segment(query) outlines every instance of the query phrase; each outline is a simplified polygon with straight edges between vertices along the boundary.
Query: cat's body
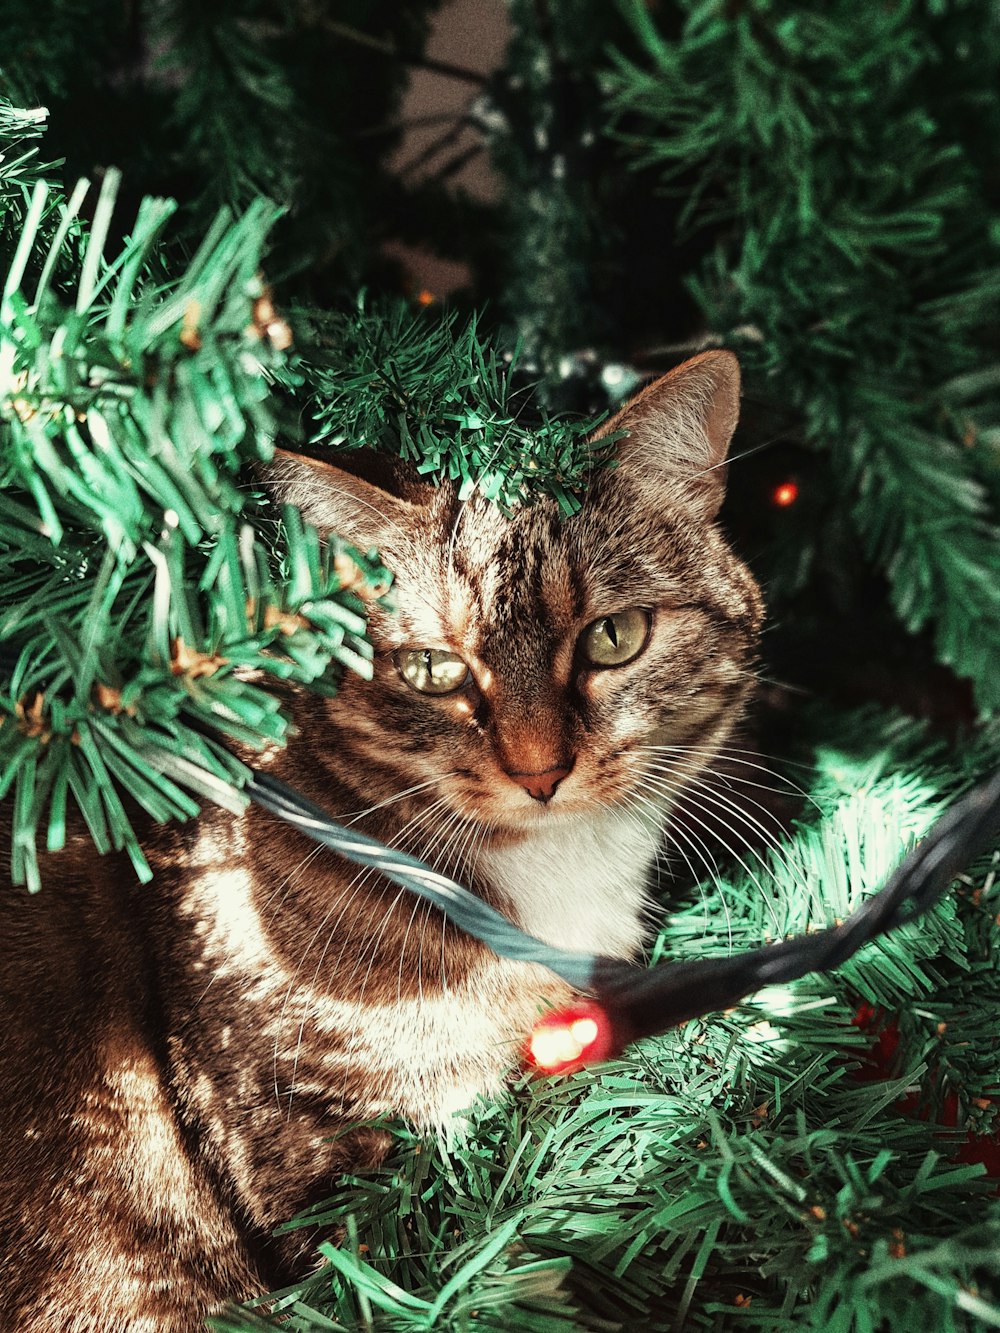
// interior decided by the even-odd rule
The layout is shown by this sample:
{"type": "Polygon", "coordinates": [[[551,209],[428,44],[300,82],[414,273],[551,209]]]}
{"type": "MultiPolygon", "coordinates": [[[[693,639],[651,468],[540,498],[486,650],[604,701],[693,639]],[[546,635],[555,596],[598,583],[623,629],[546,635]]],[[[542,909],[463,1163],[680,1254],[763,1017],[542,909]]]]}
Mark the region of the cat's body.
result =
{"type": "MultiPolygon", "coordinates": [[[[567,992],[545,969],[504,962],[374,874],[348,866],[258,810],[238,819],[215,809],[188,826],[161,830],[149,845],[157,879],[141,890],[121,863],[94,855],[83,836],[50,864],[45,890],[32,901],[9,892],[0,902],[4,1047],[0,1076],[0,1327],[27,1333],[191,1333],[221,1300],[261,1293],[301,1256],[268,1236],[273,1227],[327,1192],[338,1171],[379,1161],[388,1138],[365,1123],[390,1114],[434,1128],[483,1093],[497,1092],[539,1010],[567,992]]],[[[646,392],[617,424],[629,430],[619,468],[598,473],[581,514],[565,520],[545,501],[505,518],[481,497],[460,505],[451,486],[432,487],[359,455],[348,472],[286,459],[271,483],[318,524],[380,548],[397,575],[398,613],[373,617],[374,680],[347,679],[336,699],[295,699],[296,739],[262,764],[368,834],[418,855],[463,881],[540,937],[577,950],[630,957],[642,946],[646,885],[674,791],[709,761],[732,729],[747,694],[761,606],[755,584],[712,525],[739,388],[735,361],[720,353],[697,360],[646,392]],[[671,745],[670,783],[652,775],[649,745],[671,745]]]]}

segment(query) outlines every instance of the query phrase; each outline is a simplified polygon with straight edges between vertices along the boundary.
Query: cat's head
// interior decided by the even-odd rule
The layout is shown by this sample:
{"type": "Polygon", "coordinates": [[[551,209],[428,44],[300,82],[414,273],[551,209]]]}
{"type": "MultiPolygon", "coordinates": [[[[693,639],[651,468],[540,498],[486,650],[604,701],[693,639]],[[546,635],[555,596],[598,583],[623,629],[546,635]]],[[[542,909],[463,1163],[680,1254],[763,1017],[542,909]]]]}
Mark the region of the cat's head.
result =
{"type": "Polygon", "coordinates": [[[561,814],[628,804],[641,791],[651,746],[674,746],[677,773],[702,767],[729,733],[747,698],[761,614],[760,594],[749,572],[728,547],[714,522],[723,494],[726,453],[739,411],[739,368],[731,353],[710,351],[650,385],[597,433],[626,432],[613,448],[618,466],[596,470],[581,511],[567,519],[553,500],[537,500],[507,517],[481,495],[460,503],[453,484],[430,485],[400,461],[364,450],[338,455],[338,466],[285,455],[273,468],[270,488],[279,499],[296,504],[320,530],[337,532],[362,549],[375,546],[395,575],[395,613],[376,611],[369,628],[376,655],[373,681],[350,680],[328,707],[337,764],[353,766],[355,788],[380,796],[426,784],[426,798],[498,830],[527,829],[561,814]]]}

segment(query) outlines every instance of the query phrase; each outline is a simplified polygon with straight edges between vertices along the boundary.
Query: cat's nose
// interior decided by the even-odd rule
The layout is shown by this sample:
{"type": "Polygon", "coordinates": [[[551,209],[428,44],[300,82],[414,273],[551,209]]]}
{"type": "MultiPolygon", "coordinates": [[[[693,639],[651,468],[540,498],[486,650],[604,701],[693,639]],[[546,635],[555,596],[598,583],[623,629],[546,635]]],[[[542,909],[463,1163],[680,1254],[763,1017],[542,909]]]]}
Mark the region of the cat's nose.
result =
{"type": "Polygon", "coordinates": [[[568,766],[552,768],[543,772],[536,773],[508,772],[511,779],[523,787],[533,799],[544,802],[549,801],[553,796],[559,784],[570,772],[572,764],[568,766]]]}

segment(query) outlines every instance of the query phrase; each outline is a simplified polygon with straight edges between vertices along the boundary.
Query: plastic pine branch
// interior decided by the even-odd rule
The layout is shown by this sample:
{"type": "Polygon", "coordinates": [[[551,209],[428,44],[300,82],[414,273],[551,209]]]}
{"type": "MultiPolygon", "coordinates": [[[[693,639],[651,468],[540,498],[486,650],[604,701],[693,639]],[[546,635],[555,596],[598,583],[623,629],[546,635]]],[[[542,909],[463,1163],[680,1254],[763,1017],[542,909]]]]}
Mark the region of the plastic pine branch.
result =
{"type": "Polygon", "coordinates": [[[606,47],[626,31],[614,5],[596,5],[589,0],[540,5],[527,0],[511,0],[511,36],[502,73],[491,83],[483,124],[493,161],[508,184],[501,210],[503,233],[504,312],[521,343],[526,366],[537,380],[542,401],[558,402],[558,385],[573,354],[601,342],[607,336],[609,321],[595,276],[606,264],[614,246],[606,215],[613,180],[608,143],[599,132],[602,109],[597,83],[606,63],[606,47]]]}
{"type": "Polygon", "coordinates": [[[1000,26],[995,14],[976,24],[973,6],[948,6],[932,21],[911,4],[860,11],[846,2],[815,10],[795,5],[715,7],[684,0],[676,34],[665,35],[640,0],[622,5],[645,54],[630,61],[620,56],[610,82],[612,115],[634,163],[657,168],[665,188],[683,195],[682,229],[713,235],[708,257],[688,282],[711,328],[723,330],[750,370],[750,392],[800,417],[808,446],[829,451],[844,492],[830,508],[830,528],[850,518],[871,561],[890,584],[892,605],[910,630],[933,622],[939,658],[973,681],[982,708],[1000,708],[994,660],[1000,648],[1000,610],[995,573],[1000,555],[995,441],[997,222],[989,165],[979,147],[999,129],[1000,26]],[[956,58],[964,64],[959,88],[945,72],[956,58]]]}
{"type": "MultiPolygon", "coordinates": [[[[363,601],[386,590],[390,576],[373,560],[320,539],[290,511],[280,527],[250,508],[240,468],[271,457],[274,420],[270,376],[283,360],[290,336],[259,278],[261,249],[278,210],[259,202],[236,221],[222,213],[181,276],[166,283],[150,277],[150,261],[174,205],[147,199],[117,254],[106,256],[118,178],[109,172],[96,201],[73,291],[66,294],[56,284],[86,191],[62,201],[40,177],[31,190],[7,268],[0,315],[0,797],[10,797],[14,818],[13,878],[37,888],[37,837],[54,850],[63,842],[68,801],[78,804],[98,848],[127,848],[140,874],[148,873],[119,792],[127,787],[157,819],[196,813],[189,792],[239,807],[242,769],[203,729],[257,745],[282,737],[286,722],[267,686],[246,679],[252,673],[330,688],[330,666],[370,671],[363,601]]],[[[13,192],[15,217],[24,193],[13,192]]]]}
{"type": "Polygon", "coordinates": [[[32,186],[40,179],[49,179],[54,169],[52,164],[39,164],[35,142],[43,135],[47,114],[44,108],[17,108],[0,97],[0,141],[4,146],[4,157],[0,170],[0,195],[5,213],[12,210],[18,214],[22,213],[32,186]]]}
{"type": "MultiPolygon", "coordinates": [[[[161,122],[164,154],[183,182],[187,198],[186,221],[202,227],[221,205],[240,211],[259,195],[282,201],[287,211],[271,240],[271,272],[281,275],[283,292],[300,277],[309,291],[332,280],[325,294],[361,283],[385,228],[384,212],[390,207],[411,208],[407,200],[398,200],[372,159],[391,151],[398,136],[389,130],[406,75],[406,58],[418,51],[426,32],[427,14],[438,0],[412,0],[403,7],[390,0],[370,0],[351,17],[370,41],[352,45],[325,8],[296,0],[271,17],[246,0],[208,7],[195,0],[168,0],[134,19],[156,57],[144,72],[146,100],[161,99],[161,122]]],[[[130,180],[146,166],[141,160],[125,163],[130,180]]]]}
{"type": "Polygon", "coordinates": [[[300,184],[290,163],[296,164],[295,143],[307,138],[288,74],[275,54],[278,32],[267,25],[250,23],[236,10],[211,8],[181,0],[156,10],[151,17],[153,40],[162,52],[156,71],[157,77],[180,85],[171,113],[171,126],[204,172],[207,196],[200,201],[209,216],[221,205],[239,209],[258,196],[292,200],[300,184]]]}
{"type": "Polygon", "coordinates": [[[454,314],[439,318],[399,303],[376,306],[359,305],[354,311],[317,319],[311,341],[291,371],[302,379],[316,423],[315,440],[334,448],[374,447],[412,459],[422,474],[455,479],[466,497],[477,489],[506,510],[541,493],[555,497],[566,514],[577,511],[589,471],[607,461],[607,438],[591,449],[585,441],[595,421],[554,419],[524,423],[527,405],[511,383],[516,356],[505,355],[479,335],[475,318],[460,327],[454,314]]]}

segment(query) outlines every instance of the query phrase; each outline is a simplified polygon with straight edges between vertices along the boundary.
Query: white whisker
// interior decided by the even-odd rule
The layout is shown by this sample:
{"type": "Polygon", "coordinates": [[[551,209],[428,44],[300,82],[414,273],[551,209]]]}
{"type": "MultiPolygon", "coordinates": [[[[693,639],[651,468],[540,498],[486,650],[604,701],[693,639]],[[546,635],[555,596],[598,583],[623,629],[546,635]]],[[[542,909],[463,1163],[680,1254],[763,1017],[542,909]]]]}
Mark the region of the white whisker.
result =
{"type": "MultiPolygon", "coordinates": [[[[707,804],[730,815],[751,831],[760,835],[764,845],[787,865],[787,855],[779,840],[776,832],[767,828],[763,823],[725,793],[711,787],[703,775],[691,775],[660,763],[654,763],[648,771],[666,778],[673,778],[687,790],[693,791],[697,790],[703,803],[702,808],[707,804]]],[[[765,807],[745,795],[743,799],[769,814],[765,807]]],[[[736,830],[731,822],[726,825],[735,834],[736,830]]]]}
{"type": "MultiPolygon", "coordinates": [[[[761,882],[747,863],[733,847],[719,839],[758,889],[775,927],[776,932],[780,932],[777,916],[770,898],[761,882]]],[[[661,775],[647,775],[647,784],[673,798],[675,810],[680,809],[680,802],[690,794],[686,788],[676,783],[670,783],[661,775]]],[[[707,833],[711,835],[712,831],[709,825],[690,809],[681,809],[680,812],[696,823],[707,833]]],[[[759,855],[754,853],[766,871],[767,865],[759,855]]],[[[675,826],[671,823],[670,832],[676,832],[675,826]]]]}
{"type": "Polygon", "coordinates": [[[439,785],[442,780],[442,776],[436,776],[431,778],[392,795],[359,811],[342,814],[337,816],[338,820],[346,825],[350,825],[371,814],[434,786],[439,785]]]}
{"type": "MultiPolygon", "coordinates": [[[[682,857],[700,891],[705,908],[706,931],[709,924],[709,900],[701,884],[702,877],[698,875],[683,846],[677,844],[674,840],[678,838],[694,853],[705,867],[710,881],[714,883],[726,918],[729,949],[733,948],[733,936],[731,915],[724,892],[721,874],[707,845],[693,830],[668,825],[667,835],[669,844],[675,847],[682,857]]],[[[636,792],[633,798],[641,801],[649,801],[642,793],[636,792]]]]}
{"type": "MultiPolygon", "coordinates": [[[[785,793],[789,792],[817,804],[807,791],[789,778],[760,762],[762,756],[755,750],[728,746],[710,747],[671,744],[673,745],[636,745],[633,753],[670,753],[676,755],[702,755],[706,763],[719,759],[760,771],[783,785],[777,788],[767,787],[763,789],[785,793]],[[752,755],[753,759],[745,759],[744,755],[752,755]]],[[[726,777],[734,781],[755,785],[752,780],[727,772],[726,777]]],[[[813,770],[809,765],[787,761],[788,766],[799,768],[811,774],[813,770]]]]}

